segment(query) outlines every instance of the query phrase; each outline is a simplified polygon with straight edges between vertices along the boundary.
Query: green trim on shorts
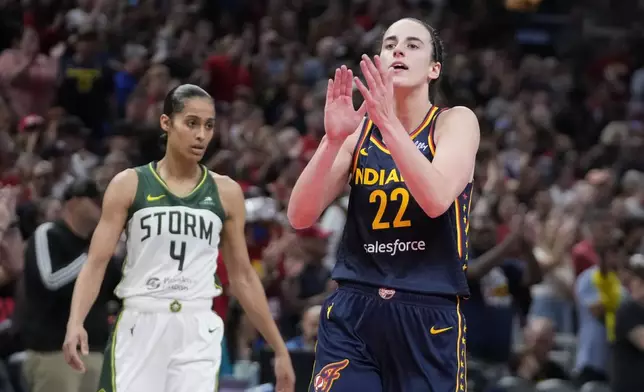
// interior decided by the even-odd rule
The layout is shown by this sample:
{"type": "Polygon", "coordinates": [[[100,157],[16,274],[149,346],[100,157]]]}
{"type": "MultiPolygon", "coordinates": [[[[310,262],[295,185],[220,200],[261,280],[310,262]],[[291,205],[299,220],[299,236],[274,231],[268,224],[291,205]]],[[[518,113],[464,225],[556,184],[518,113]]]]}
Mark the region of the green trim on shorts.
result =
{"type": "Polygon", "coordinates": [[[98,392],[116,392],[116,379],[115,358],[115,354],[117,331],[118,325],[122,315],[122,311],[118,316],[112,330],[112,332],[108,340],[104,354],[104,359],[101,374],[99,381],[99,388],[98,392]]]}

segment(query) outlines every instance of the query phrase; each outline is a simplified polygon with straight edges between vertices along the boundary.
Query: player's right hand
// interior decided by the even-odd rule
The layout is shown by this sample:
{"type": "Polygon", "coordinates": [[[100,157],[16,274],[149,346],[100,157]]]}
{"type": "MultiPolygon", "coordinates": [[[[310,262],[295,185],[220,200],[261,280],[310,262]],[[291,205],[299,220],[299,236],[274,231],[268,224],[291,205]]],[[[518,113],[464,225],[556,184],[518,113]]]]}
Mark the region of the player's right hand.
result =
{"type": "Polygon", "coordinates": [[[276,354],[275,357],[275,368],[274,368],[276,380],[275,391],[278,392],[294,392],[295,380],[295,375],[290,356],[287,352],[282,354],[276,354]]]}
{"type": "Polygon", "coordinates": [[[68,326],[63,347],[63,353],[66,361],[73,369],[85,373],[85,367],[80,355],[81,354],[84,356],[89,355],[88,336],[86,331],[82,325],[75,326],[68,326]],[[80,347],[80,353],[78,352],[80,347]]]}
{"type": "Polygon", "coordinates": [[[363,103],[358,110],[355,110],[352,97],[353,85],[353,72],[344,65],[340,68],[336,69],[334,79],[329,79],[326,97],[324,124],[327,137],[329,141],[341,143],[356,130],[363,118],[366,112],[366,105],[363,103]]]}

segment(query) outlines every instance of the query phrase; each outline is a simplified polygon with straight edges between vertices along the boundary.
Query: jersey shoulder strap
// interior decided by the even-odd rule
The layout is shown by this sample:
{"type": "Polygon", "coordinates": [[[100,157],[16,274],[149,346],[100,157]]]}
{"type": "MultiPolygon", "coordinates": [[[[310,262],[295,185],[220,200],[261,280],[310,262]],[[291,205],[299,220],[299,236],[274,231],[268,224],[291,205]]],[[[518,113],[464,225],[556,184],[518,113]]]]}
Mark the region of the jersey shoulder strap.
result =
{"type": "Polygon", "coordinates": [[[158,180],[156,180],[154,170],[151,163],[140,166],[134,168],[138,180],[136,192],[133,202],[128,211],[128,220],[138,211],[148,206],[149,202],[148,199],[155,201],[165,197],[165,190],[158,180]]]}
{"type": "Polygon", "coordinates": [[[207,174],[205,181],[196,198],[197,207],[207,209],[214,213],[224,222],[226,218],[226,214],[224,210],[217,183],[213,175],[216,173],[211,172],[204,166],[203,168],[207,174]]]}
{"type": "Polygon", "coordinates": [[[440,114],[450,109],[449,107],[440,107],[437,111],[433,116],[429,125],[428,139],[428,143],[430,151],[432,157],[434,157],[436,152],[435,133],[436,125],[440,114]]]}

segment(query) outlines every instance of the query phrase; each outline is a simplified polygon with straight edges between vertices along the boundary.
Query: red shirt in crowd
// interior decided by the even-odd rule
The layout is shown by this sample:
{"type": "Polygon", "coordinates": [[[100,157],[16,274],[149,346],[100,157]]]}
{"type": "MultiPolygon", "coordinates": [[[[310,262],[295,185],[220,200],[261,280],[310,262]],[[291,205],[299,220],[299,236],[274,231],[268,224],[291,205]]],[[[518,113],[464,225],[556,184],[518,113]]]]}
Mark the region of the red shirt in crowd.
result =
{"type": "Polygon", "coordinates": [[[229,57],[224,55],[213,55],[208,58],[205,63],[205,67],[210,77],[209,92],[216,101],[232,102],[235,97],[235,90],[239,85],[251,87],[251,77],[249,72],[245,67],[233,63],[229,57]]]}
{"type": "Polygon", "coordinates": [[[599,260],[599,256],[594,248],[593,244],[588,240],[583,240],[575,245],[572,250],[572,259],[575,272],[576,276],[578,276],[585,270],[597,264],[599,260]]]}
{"type": "Polygon", "coordinates": [[[229,305],[229,298],[227,294],[226,295],[226,290],[229,284],[228,276],[226,267],[224,263],[220,254],[217,260],[217,275],[220,283],[224,289],[224,293],[213,300],[213,311],[219,315],[225,322],[228,311],[229,305]]]}

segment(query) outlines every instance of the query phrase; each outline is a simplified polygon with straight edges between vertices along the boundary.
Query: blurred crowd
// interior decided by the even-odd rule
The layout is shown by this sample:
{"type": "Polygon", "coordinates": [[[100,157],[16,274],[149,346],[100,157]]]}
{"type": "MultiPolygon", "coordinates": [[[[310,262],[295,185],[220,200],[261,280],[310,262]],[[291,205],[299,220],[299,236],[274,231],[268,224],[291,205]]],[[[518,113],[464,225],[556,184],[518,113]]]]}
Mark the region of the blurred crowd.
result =
{"type": "MultiPolygon", "coordinates": [[[[327,77],[342,63],[355,70],[361,54],[378,52],[384,28],[401,17],[414,16],[436,26],[448,50],[436,105],[469,106],[479,117],[481,132],[471,216],[468,278],[472,294],[466,305],[470,391],[542,388],[603,388],[622,375],[615,362],[644,364],[644,334],[633,340],[631,322],[620,319],[620,306],[644,301],[644,211],[644,65],[642,1],[438,0],[172,0],[0,0],[0,357],[0,391],[30,391],[19,366],[29,341],[16,310],[31,288],[23,283],[24,247],[39,225],[61,219],[66,212],[92,219],[78,204],[69,205],[66,191],[76,180],[91,180],[101,192],[116,172],[160,158],[163,152],[158,123],[165,94],[180,82],[202,85],[217,101],[216,135],[203,161],[208,168],[240,182],[247,197],[247,241],[252,262],[264,284],[273,314],[292,351],[312,356],[321,301],[336,287],[330,278],[349,200],[344,196],[331,205],[314,228],[292,231],[283,214],[295,181],[324,134],[323,113],[327,77]]],[[[224,294],[213,306],[226,322],[225,357],[222,374],[232,380],[261,383],[265,344],[233,299],[224,294]]],[[[217,276],[225,288],[228,280],[222,263],[217,276]]],[[[112,315],[119,307],[114,301],[106,301],[112,315]]],[[[310,366],[297,377],[309,378],[310,366]]]]}

